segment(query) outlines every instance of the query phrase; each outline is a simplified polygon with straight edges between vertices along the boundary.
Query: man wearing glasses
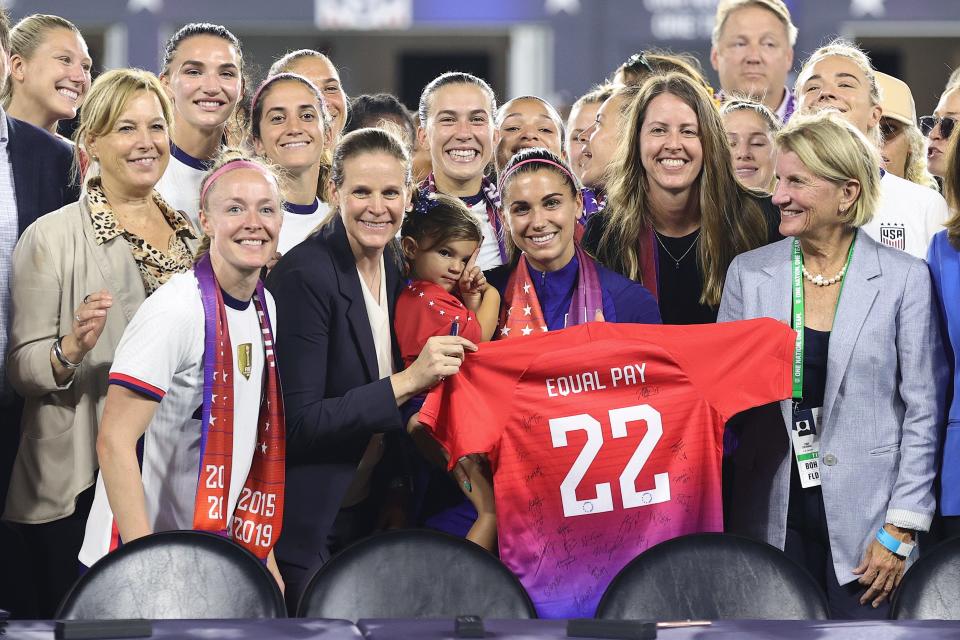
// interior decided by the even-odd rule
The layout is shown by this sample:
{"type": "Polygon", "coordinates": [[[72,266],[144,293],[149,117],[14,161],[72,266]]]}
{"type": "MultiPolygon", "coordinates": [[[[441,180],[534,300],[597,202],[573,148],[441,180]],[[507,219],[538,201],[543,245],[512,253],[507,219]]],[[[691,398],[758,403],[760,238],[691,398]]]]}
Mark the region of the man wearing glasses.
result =
{"type": "Polygon", "coordinates": [[[933,115],[920,118],[921,129],[928,138],[928,145],[927,162],[930,173],[942,179],[947,169],[947,154],[950,137],[954,130],[957,118],[960,118],[960,84],[950,84],[941,96],[933,115]]]}

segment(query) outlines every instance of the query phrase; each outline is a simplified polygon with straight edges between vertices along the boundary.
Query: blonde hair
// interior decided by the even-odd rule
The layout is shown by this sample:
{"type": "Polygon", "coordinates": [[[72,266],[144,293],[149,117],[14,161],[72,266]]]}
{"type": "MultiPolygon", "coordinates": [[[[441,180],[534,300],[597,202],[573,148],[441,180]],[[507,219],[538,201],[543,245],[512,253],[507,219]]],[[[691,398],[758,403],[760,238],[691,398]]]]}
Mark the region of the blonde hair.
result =
{"type": "MultiPolygon", "coordinates": [[[[272,177],[278,190],[278,196],[282,193],[279,169],[275,165],[265,158],[248,154],[243,149],[227,147],[222,149],[201,181],[199,192],[204,193],[212,184],[208,185],[216,172],[229,163],[239,161],[249,162],[258,165],[263,169],[266,176],[272,177]]],[[[204,233],[197,248],[194,259],[195,263],[208,253],[211,245],[211,238],[204,233]]],[[[205,211],[209,194],[208,192],[200,203],[200,211],[205,211]]]]}
{"type": "MultiPolygon", "coordinates": [[[[17,55],[24,59],[30,59],[49,33],[57,29],[65,29],[73,32],[83,39],[81,32],[72,22],[59,16],[44,14],[34,14],[21,19],[10,31],[8,58],[17,55]]],[[[0,103],[5,108],[9,107],[13,97],[14,87],[13,81],[9,77],[0,94],[0,103]]]]}
{"type": "Polygon", "coordinates": [[[752,111],[758,115],[765,126],[769,134],[773,135],[781,128],[781,124],[779,120],[772,110],[761,102],[747,96],[732,95],[726,98],[722,103],[720,107],[720,113],[722,117],[736,112],[745,110],[752,111]]]}
{"type": "MultiPolygon", "coordinates": [[[[809,78],[815,65],[826,58],[833,57],[842,57],[850,60],[860,69],[868,83],[871,106],[881,106],[881,94],[875,71],[867,54],[855,44],[842,38],[837,38],[816,50],[803,64],[797,76],[794,88],[794,93],[797,97],[802,95],[802,87],[809,78]]],[[[882,144],[882,134],[879,132],[879,123],[866,133],[879,149],[882,144]]]]}
{"type": "Polygon", "coordinates": [[[871,220],[880,201],[880,167],[881,161],[878,149],[855,127],[834,110],[825,110],[816,114],[804,115],[795,114],[775,138],[781,153],[793,152],[808,170],[815,175],[836,185],[841,185],[847,181],[854,180],[860,184],[860,193],[841,218],[842,223],[852,227],[861,227],[871,220]]]}
{"type": "Polygon", "coordinates": [[[99,76],[93,84],[81,107],[79,115],[79,123],[74,133],[75,149],[74,168],[79,169],[81,155],[85,154],[91,159],[91,165],[84,180],[84,184],[100,173],[92,169],[96,160],[88,149],[89,139],[100,137],[110,132],[130,102],[139,92],[146,91],[155,95],[159,102],[163,117],[170,130],[173,124],[173,112],[172,105],[158,78],[151,72],[139,69],[122,68],[109,71],[99,76]]]}
{"type": "Polygon", "coordinates": [[[623,274],[635,280],[640,278],[639,240],[653,226],[654,218],[647,190],[647,177],[641,154],[641,132],[648,108],[653,99],[664,94],[676,96],[696,113],[704,165],[697,179],[698,203],[702,231],[698,248],[698,261],[703,271],[703,287],[700,298],[701,304],[719,306],[727,268],[736,255],[763,245],[768,239],[768,229],[758,198],[765,195],[745,188],[737,181],[723,124],[711,96],[696,82],[683,74],[672,73],[664,76],[655,76],[646,81],[633,101],[611,171],[611,179],[608,183],[608,223],[600,240],[600,260],[616,265],[623,274]]]}
{"type": "Polygon", "coordinates": [[[905,125],[902,133],[908,137],[909,149],[904,170],[904,179],[917,184],[939,191],[939,185],[928,169],[927,158],[927,139],[915,124],[905,125]]]}
{"type": "Polygon", "coordinates": [[[746,7],[759,7],[770,11],[778,18],[785,28],[790,46],[795,46],[798,34],[798,28],[793,24],[789,9],[782,0],[720,0],[717,5],[714,27],[711,36],[713,46],[717,45],[727,20],[733,12],[746,7]]]}

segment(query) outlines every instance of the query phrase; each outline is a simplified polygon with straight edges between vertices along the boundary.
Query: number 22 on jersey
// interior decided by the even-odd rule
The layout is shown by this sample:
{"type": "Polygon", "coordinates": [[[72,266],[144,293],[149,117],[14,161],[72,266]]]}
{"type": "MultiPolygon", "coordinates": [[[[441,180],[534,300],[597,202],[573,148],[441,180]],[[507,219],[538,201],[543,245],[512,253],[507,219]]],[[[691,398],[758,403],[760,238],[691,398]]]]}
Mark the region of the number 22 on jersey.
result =
{"type": "MultiPolygon", "coordinates": [[[[601,423],[590,414],[579,414],[549,420],[553,448],[568,447],[567,433],[580,430],[586,431],[587,439],[583,447],[560,486],[564,516],[568,517],[608,512],[614,509],[611,484],[607,482],[595,484],[596,498],[577,500],[577,489],[603,446],[604,436],[601,423]]],[[[670,501],[669,473],[655,473],[653,489],[637,491],[636,479],[662,436],[663,431],[661,414],[648,404],[624,407],[608,411],[611,435],[615,439],[628,436],[628,424],[643,421],[646,425],[646,431],[619,477],[620,492],[624,508],[632,508],[670,501]]]]}

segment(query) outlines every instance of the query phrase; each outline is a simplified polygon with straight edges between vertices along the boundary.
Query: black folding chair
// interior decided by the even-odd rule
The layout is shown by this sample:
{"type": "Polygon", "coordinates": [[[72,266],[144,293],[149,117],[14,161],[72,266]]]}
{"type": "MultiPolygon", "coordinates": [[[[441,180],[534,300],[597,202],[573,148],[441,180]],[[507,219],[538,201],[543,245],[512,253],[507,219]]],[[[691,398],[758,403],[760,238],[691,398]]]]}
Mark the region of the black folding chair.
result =
{"type": "Polygon", "coordinates": [[[133,541],[102,558],[78,580],[59,607],[57,619],[114,619],[137,618],[155,619],[250,618],[286,618],[283,597],[275,580],[266,568],[252,553],[223,537],[209,533],[193,531],[172,531],[153,534],[133,541]]]}
{"type": "Polygon", "coordinates": [[[429,530],[400,530],[378,534],[350,546],[317,571],[309,581],[299,602],[298,617],[336,618],[356,621],[362,618],[414,618],[477,615],[494,618],[534,618],[536,614],[529,597],[516,577],[495,557],[477,545],[457,537],[429,530]]]}
{"type": "Polygon", "coordinates": [[[616,576],[606,590],[599,604],[596,617],[608,619],[645,619],[662,620],[709,619],[826,619],[828,615],[826,598],[811,576],[802,568],[773,546],[747,538],[728,534],[693,534],[669,540],[650,548],[632,561],[616,576]]]}
{"type": "Polygon", "coordinates": [[[905,574],[898,589],[894,593],[890,614],[891,619],[927,619],[960,620],[960,537],[954,537],[923,553],[905,574]]]}

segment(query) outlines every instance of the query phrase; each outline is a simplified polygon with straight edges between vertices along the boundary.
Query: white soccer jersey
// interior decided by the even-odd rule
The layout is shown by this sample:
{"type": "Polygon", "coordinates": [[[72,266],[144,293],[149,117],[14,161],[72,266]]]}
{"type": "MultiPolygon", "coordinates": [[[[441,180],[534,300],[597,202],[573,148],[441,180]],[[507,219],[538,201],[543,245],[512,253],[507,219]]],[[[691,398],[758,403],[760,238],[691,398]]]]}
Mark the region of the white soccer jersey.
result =
{"type": "MultiPolygon", "coordinates": [[[[120,384],[159,401],[143,441],[142,475],[148,518],[153,531],[192,529],[200,460],[201,414],[203,398],[204,313],[197,280],[191,271],[175,275],[144,302],[128,326],[118,346],[111,370],[111,384],[120,384]]],[[[256,444],[258,418],[263,389],[264,351],[261,329],[253,302],[242,303],[225,296],[228,325],[233,352],[234,378],[234,442],[228,513],[232,513],[249,472],[256,444]]],[[[110,551],[113,540],[113,518],[102,478],[98,476],[95,494],[79,558],[84,565],[90,566],[110,551]]],[[[266,291],[268,313],[275,328],[275,306],[272,296],[266,291]]]]}
{"type": "Polygon", "coordinates": [[[197,231],[201,230],[199,219],[199,199],[201,182],[208,169],[207,163],[191,156],[171,143],[171,157],[167,168],[155,188],[169,205],[175,209],[185,212],[197,231]]]}
{"type": "Polygon", "coordinates": [[[481,197],[479,201],[468,209],[480,226],[483,236],[476,264],[484,271],[503,264],[495,229],[491,224],[488,217],[486,201],[481,197]]]}
{"type": "Polygon", "coordinates": [[[900,249],[920,259],[926,259],[928,246],[934,235],[942,229],[948,215],[948,207],[943,197],[933,189],[912,183],[886,171],[880,183],[881,195],[879,205],[871,221],[863,227],[864,231],[877,242],[900,249]]]}
{"type": "Polygon", "coordinates": [[[330,206],[317,200],[311,205],[298,205],[290,203],[285,203],[283,208],[284,214],[278,244],[277,251],[284,254],[301,242],[327,217],[330,206]]]}

